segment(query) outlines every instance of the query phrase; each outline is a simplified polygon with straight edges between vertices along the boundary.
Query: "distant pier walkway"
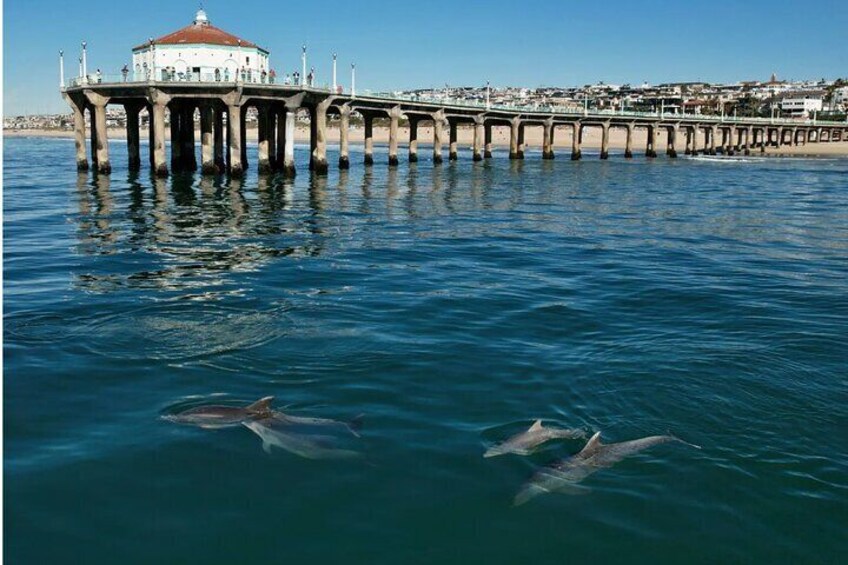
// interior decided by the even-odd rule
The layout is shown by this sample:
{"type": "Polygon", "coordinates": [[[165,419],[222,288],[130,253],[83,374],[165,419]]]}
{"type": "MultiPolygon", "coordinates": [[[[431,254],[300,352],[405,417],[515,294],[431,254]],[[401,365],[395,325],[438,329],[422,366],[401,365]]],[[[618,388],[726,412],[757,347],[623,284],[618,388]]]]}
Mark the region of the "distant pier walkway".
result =
{"type": "Polygon", "coordinates": [[[88,170],[90,166],[102,174],[111,172],[105,108],[110,104],[125,106],[129,169],[140,170],[140,113],[149,112],[150,164],[157,176],[168,176],[169,170],[197,170],[195,116],[199,109],[201,158],[199,167],[204,174],[242,175],[247,167],[245,111],[252,107],[258,111],[259,156],[257,165],[260,173],[296,174],[294,146],[296,112],[304,108],[310,114],[310,170],[317,174],[327,173],[328,115],[339,116],[339,168],[349,168],[349,120],[353,111],[362,116],[364,123],[366,165],[374,162],[373,122],[375,118],[389,118],[388,166],[399,164],[399,122],[403,117],[409,121],[408,158],[412,163],[418,161],[418,125],[433,124],[433,163],[441,163],[445,144],[451,161],[458,158],[458,126],[473,126],[473,159],[477,161],[492,157],[492,127],[510,128],[510,159],[524,159],[524,134],[526,126],[543,128],[543,159],[554,159],[554,139],[558,128],[568,128],[572,134],[571,160],[580,160],[583,129],[591,127],[602,130],[600,159],[608,159],[611,127],[627,130],[626,159],[634,156],[633,133],[638,127],[647,130],[646,157],[654,158],[663,150],[658,145],[658,133],[664,129],[668,134],[664,153],[674,159],[680,150],[687,154],[746,154],[780,146],[848,140],[848,123],[822,121],[603,111],[578,112],[553,107],[527,108],[428,100],[377,94],[339,94],[323,89],[287,85],[228,82],[184,82],[162,81],[126,82],[120,77],[91,84],[79,78],[61,92],[74,111],[77,170],[88,170]],[[90,163],[87,148],[85,111],[90,112],[90,163]],[[166,127],[170,128],[171,156],[166,155],[166,127]]]}

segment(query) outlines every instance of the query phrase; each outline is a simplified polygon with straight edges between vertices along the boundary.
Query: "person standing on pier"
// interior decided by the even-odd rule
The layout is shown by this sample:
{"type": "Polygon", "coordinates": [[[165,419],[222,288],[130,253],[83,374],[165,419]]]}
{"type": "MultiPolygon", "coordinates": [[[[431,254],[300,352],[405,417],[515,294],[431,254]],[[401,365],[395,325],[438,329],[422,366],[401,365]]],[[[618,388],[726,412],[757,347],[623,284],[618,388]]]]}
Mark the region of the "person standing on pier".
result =
{"type": "Polygon", "coordinates": [[[127,79],[129,71],[127,64],[125,64],[122,69],[121,72],[123,76],[123,82],[127,82],[127,79]]]}

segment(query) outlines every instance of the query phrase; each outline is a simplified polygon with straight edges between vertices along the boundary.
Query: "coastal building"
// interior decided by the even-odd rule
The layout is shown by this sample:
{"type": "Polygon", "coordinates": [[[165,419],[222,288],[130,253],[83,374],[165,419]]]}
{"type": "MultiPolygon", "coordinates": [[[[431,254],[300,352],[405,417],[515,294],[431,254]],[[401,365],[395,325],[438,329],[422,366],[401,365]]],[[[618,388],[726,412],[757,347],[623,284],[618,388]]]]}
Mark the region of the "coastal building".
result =
{"type": "Polygon", "coordinates": [[[152,76],[157,80],[223,82],[237,81],[258,83],[269,82],[271,73],[269,58],[270,52],[254,43],[238,37],[212,25],[205,11],[200,8],[191,24],[174,32],[146,42],[132,49],[132,72],[135,80],[147,80],[152,76]]]}
{"type": "Polygon", "coordinates": [[[785,115],[792,117],[799,117],[808,118],[815,112],[821,112],[823,108],[824,91],[811,91],[809,92],[796,92],[788,95],[781,100],[780,105],[781,112],[785,115]]]}

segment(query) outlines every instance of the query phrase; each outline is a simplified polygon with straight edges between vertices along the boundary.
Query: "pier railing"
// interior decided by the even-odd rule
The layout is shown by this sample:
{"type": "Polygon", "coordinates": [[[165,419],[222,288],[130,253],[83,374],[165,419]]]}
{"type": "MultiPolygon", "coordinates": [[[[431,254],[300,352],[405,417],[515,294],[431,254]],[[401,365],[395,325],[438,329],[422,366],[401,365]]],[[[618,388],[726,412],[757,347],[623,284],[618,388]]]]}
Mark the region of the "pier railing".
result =
{"type": "MultiPolygon", "coordinates": [[[[628,110],[610,110],[586,109],[538,104],[501,104],[446,97],[433,97],[402,95],[393,93],[364,91],[358,96],[344,93],[352,98],[368,99],[389,103],[411,102],[438,106],[496,112],[505,112],[543,116],[548,115],[564,116],[579,119],[631,118],[670,121],[696,121],[705,123],[728,124],[745,123],[795,126],[804,125],[831,125],[844,123],[835,121],[808,119],[745,117],[716,115],[665,113],[661,111],[643,112],[628,110]]],[[[256,85],[289,89],[301,89],[313,92],[331,93],[329,86],[301,86],[277,77],[245,76],[234,77],[227,74],[202,73],[172,73],[158,79],[149,79],[136,73],[118,74],[90,74],[86,77],[75,77],[70,81],[69,88],[97,86],[140,85],[160,86],[177,84],[210,86],[235,85],[256,85]]]]}
{"type": "Polygon", "coordinates": [[[390,102],[394,101],[433,104],[449,107],[457,107],[478,109],[484,111],[500,111],[520,113],[551,114],[590,119],[621,117],[646,118],[657,120],[695,120],[700,122],[731,123],[757,123],[773,125],[797,125],[838,124],[843,122],[808,119],[747,117],[695,114],[664,113],[660,111],[650,112],[642,112],[629,110],[589,109],[579,109],[557,106],[534,104],[523,105],[486,103],[472,100],[451,98],[412,96],[381,92],[374,93],[366,91],[362,96],[390,102]]]}

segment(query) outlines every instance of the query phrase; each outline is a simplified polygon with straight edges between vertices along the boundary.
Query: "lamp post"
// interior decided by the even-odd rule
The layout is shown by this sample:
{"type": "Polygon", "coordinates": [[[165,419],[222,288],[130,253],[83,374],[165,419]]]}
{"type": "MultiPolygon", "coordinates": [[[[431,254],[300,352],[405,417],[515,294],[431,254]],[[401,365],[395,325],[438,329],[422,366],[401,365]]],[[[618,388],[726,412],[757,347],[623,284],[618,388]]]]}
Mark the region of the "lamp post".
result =
{"type": "Polygon", "coordinates": [[[146,78],[149,80],[156,80],[155,65],[156,62],[155,57],[155,44],[154,40],[151,36],[149,39],[150,47],[149,51],[150,53],[149,76],[146,78]]]}
{"type": "Polygon", "coordinates": [[[82,70],[83,82],[86,83],[88,82],[87,63],[87,50],[86,52],[87,45],[86,41],[81,41],[82,51],[82,58],[81,56],[82,64],[82,70]]]}
{"type": "Polygon", "coordinates": [[[490,81],[487,81],[486,88],[486,108],[488,111],[491,107],[490,98],[490,81]]]}
{"type": "Polygon", "coordinates": [[[351,96],[353,99],[356,95],[356,67],[355,63],[351,63],[351,96]]]}
{"type": "Polygon", "coordinates": [[[243,67],[242,61],[241,46],[241,41],[239,38],[238,42],[238,55],[236,73],[236,83],[240,82],[241,74],[241,70],[243,67]]]}
{"type": "Polygon", "coordinates": [[[307,70],[307,48],[305,44],[302,47],[302,72],[300,78],[300,85],[302,88],[305,84],[307,70]]]}
{"type": "Polygon", "coordinates": [[[63,89],[65,88],[64,69],[64,61],[63,57],[64,53],[61,49],[59,52],[60,78],[60,88],[63,89]]]}
{"type": "Polygon", "coordinates": [[[332,92],[335,94],[337,91],[337,54],[333,52],[332,60],[333,58],[332,77],[332,92]]]}

